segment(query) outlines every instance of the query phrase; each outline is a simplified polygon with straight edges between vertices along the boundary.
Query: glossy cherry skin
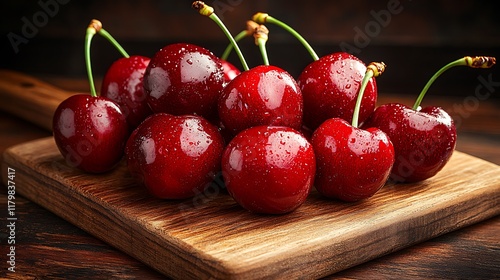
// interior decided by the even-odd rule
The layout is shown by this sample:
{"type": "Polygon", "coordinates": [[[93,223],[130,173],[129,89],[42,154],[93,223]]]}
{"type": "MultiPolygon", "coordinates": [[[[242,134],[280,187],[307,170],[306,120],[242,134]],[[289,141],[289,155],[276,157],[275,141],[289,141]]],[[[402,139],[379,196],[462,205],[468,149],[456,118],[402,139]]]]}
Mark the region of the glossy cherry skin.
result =
{"type": "Polygon", "coordinates": [[[431,106],[417,111],[402,104],[392,103],[378,107],[372,115],[363,125],[363,127],[369,126],[378,127],[387,134],[393,143],[396,155],[396,160],[391,175],[391,179],[398,182],[418,182],[434,176],[443,168],[450,158],[455,148],[457,136],[455,126],[453,120],[442,108],[431,106]]]}
{"type": "Polygon", "coordinates": [[[79,94],[71,96],[62,102],[61,102],[54,113],[53,122],[53,133],[56,144],[58,148],[68,165],[75,167],[90,173],[102,173],[111,170],[122,159],[127,136],[128,136],[128,125],[125,117],[118,105],[109,99],[104,97],[93,97],[87,94],[79,94]]]}
{"type": "Polygon", "coordinates": [[[220,59],[215,56],[208,50],[196,45],[181,43],[166,46],[156,53],[150,62],[144,76],[144,87],[145,91],[148,96],[147,101],[154,113],[164,112],[175,115],[194,114],[199,115],[211,120],[217,116],[217,101],[222,90],[225,84],[224,79],[224,70],[220,59]]]}
{"type": "Polygon", "coordinates": [[[149,58],[141,56],[131,56],[128,58],[121,58],[114,62],[107,71],[103,79],[100,95],[109,98],[119,105],[127,120],[132,131],[136,127],[148,116],[153,113],[147,103],[146,94],[144,93],[143,80],[144,74],[150,60],[149,58]]]}
{"type": "Polygon", "coordinates": [[[297,131],[288,127],[268,126],[257,126],[245,130],[238,134],[225,148],[222,159],[222,173],[228,192],[242,207],[252,212],[268,214],[283,214],[293,211],[303,204],[311,190],[313,184],[315,172],[315,156],[311,144],[297,131]]]}
{"type": "Polygon", "coordinates": [[[147,118],[132,134],[127,142],[126,151],[127,165],[130,172],[140,185],[144,186],[156,197],[164,199],[182,199],[191,197],[203,191],[209,183],[220,170],[220,162],[224,145],[223,140],[216,127],[202,117],[191,115],[175,116],[164,113],[157,113],[147,118]]]}
{"type": "MultiPolygon", "coordinates": [[[[297,81],[303,94],[304,102],[304,124],[312,130],[314,130],[327,119],[332,118],[341,118],[351,122],[359,89],[366,70],[365,64],[355,56],[344,52],[337,52],[320,58],[307,66],[298,77],[297,81]]],[[[360,108],[359,119],[360,124],[374,111],[377,99],[377,88],[375,79],[372,78],[368,83],[365,90],[360,108]]]]}
{"type": "Polygon", "coordinates": [[[231,63],[225,60],[220,59],[224,70],[224,80],[226,84],[228,83],[241,73],[241,71],[235,66],[231,63]]]}
{"type": "Polygon", "coordinates": [[[339,118],[333,118],[324,122],[313,134],[312,143],[317,159],[317,171],[315,181],[315,188],[326,197],[339,199],[343,201],[352,202],[368,198],[374,195],[387,181],[394,162],[394,148],[387,135],[377,128],[360,129],[352,126],[344,120],[339,118]]]}
{"type": "Polygon", "coordinates": [[[293,128],[297,130],[301,129],[303,110],[303,100],[301,92],[296,82],[290,74],[283,69],[273,66],[267,66],[261,65],[243,72],[232,80],[224,89],[218,101],[218,109],[219,117],[223,125],[233,136],[245,129],[255,126],[264,125],[285,126],[293,128]]]}

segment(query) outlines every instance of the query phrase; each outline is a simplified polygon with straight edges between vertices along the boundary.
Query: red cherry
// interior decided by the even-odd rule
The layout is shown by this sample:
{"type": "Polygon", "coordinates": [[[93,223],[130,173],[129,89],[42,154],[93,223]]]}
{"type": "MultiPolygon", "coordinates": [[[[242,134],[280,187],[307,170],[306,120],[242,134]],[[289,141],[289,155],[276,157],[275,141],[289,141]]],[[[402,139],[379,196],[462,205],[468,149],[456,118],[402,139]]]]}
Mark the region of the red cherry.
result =
{"type": "Polygon", "coordinates": [[[317,172],[315,180],[315,188],[322,194],[328,197],[335,198],[345,201],[355,201],[371,197],[384,185],[388,178],[394,161],[394,149],[390,140],[381,130],[374,128],[363,130],[352,126],[344,120],[339,118],[334,118],[326,121],[313,133],[312,143],[317,159],[317,172]]]}
{"type": "Polygon", "coordinates": [[[296,82],[290,74],[282,69],[274,66],[270,66],[260,65],[242,73],[232,80],[223,90],[218,102],[218,110],[220,119],[226,129],[234,135],[243,130],[254,126],[263,125],[286,126],[299,130],[302,123],[303,105],[302,94],[296,82]]]}
{"type": "Polygon", "coordinates": [[[418,182],[434,176],[443,168],[450,158],[455,148],[457,136],[455,127],[452,119],[443,109],[436,107],[427,107],[418,111],[401,104],[392,103],[378,107],[369,119],[363,125],[363,127],[378,127],[387,134],[393,143],[396,155],[395,163],[391,175],[391,179],[402,182],[418,182]]]}
{"type": "Polygon", "coordinates": [[[53,116],[53,131],[55,143],[68,164],[87,172],[98,173],[109,171],[121,160],[128,132],[128,126],[125,116],[116,103],[105,97],[97,96],[93,80],[90,56],[90,46],[93,36],[98,32],[107,35],[107,39],[112,37],[102,28],[100,21],[92,20],[86,30],[85,43],[85,59],[90,88],[90,95],[73,95],[59,104],[53,116]]]}
{"type": "Polygon", "coordinates": [[[53,132],[55,141],[61,153],[69,165],[79,168],[84,171],[94,173],[102,173],[110,170],[121,160],[128,132],[128,126],[125,117],[118,106],[114,102],[107,98],[103,97],[95,97],[83,95],[74,95],[63,101],[56,109],[53,119],[53,132]]]}
{"type": "Polygon", "coordinates": [[[211,120],[216,116],[216,106],[220,93],[224,86],[224,71],[220,59],[213,55],[209,50],[192,44],[179,43],[168,45],[157,52],[150,62],[144,76],[144,86],[147,96],[148,103],[154,113],[163,112],[175,115],[194,114],[206,117],[211,120]]]}
{"type": "Polygon", "coordinates": [[[418,182],[434,176],[444,167],[450,158],[455,148],[457,135],[455,126],[451,117],[441,108],[432,106],[421,109],[420,104],[431,85],[445,71],[456,66],[466,66],[474,68],[489,68],[496,64],[496,58],[492,57],[478,56],[473,57],[467,56],[449,63],[436,72],[425,85],[412,108],[399,104],[389,104],[381,106],[375,110],[370,118],[365,122],[364,127],[373,126],[380,128],[388,135],[393,143],[396,154],[396,159],[391,176],[393,180],[401,182],[418,182]]]}
{"type": "MultiPolygon", "coordinates": [[[[330,118],[342,118],[351,123],[357,96],[362,79],[366,71],[366,67],[363,62],[356,57],[344,52],[335,53],[319,58],[315,51],[303,37],[290,26],[266,13],[258,12],[251,19],[260,24],[271,23],[279,26],[297,38],[310,54],[314,61],[305,68],[297,80],[303,95],[304,101],[304,124],[312,130],[315,130],[321,123],[330,118]]],[[[361,123],[374,111],[377,95],[376,81],[372,80],[366,85],[366,91],[361,104],[361,109],[358,116],[361,123]]]]}
{"type": "Polygon", "coordinates": [[[127,165],[132,175],[156,197],[167,199],[181,199],[191,197],[203,191],[206,186],[220,170],[220,162],[222,151],[224,147],[223,140],[216,127],[202,117],[189,115],[175,116],[164,113],[159,113],[149,117],[134,130],[127,143],[126,150],[127,165]]]}
{"type": "MultiPolygon", "coordinates": [[[[345,120],[351,122],[358,92],[359,92],[361,82],[366,71],[366,67],[364,63],[356,57],[344,52],[337,52],[320,58],[307,66],[300,75],[297,81],[303,94],[304,102],[304,124],[314,130],[323,122],[328,119],[337,117],[345,120]]],[[[377,86],[374,78],[367,85],[362,101],[359,116],[359,122],[362,123],[374,110],[377,98],[377,86]]]]}
{"type": "Polygon", "coordinates": [[[240,205],[250,211],[258,213],[279,214],[291,212],[304,203],[312,187],[315,171],[315,157],[311,144],[297,131],[288,127],[266,126],[257,126],[243,131],[236,136],[228,145],[224,151],[222,159],[222,173],[228,192],[240,205]]]}
{"type": "Polygon", "coordinates": [[[394,147],[385,133],[375,127],[364,130],[358,128],[359,113],[365,89],[373,77],[377,77],[383,73],[386,67],[384,63],[371,62],[361,82],[359,93],[356,98],[356,104],[353,111],[352,124],[341,118],[335,118],[329,119],[320,125],[314,132],[312,138],[312,144],[316,153],[317,159],[316,189],[325,196],[346,201],[356,201],[373,196],[387,182],[394,160],[394,147]]]}
{"type": "Polygon", "coordinates": [[[126,117],[132,130],[136,127],[148,116],[153,114],[147,102],[146,96],[144,92],[143,81],[144,73],[150,61],[149,58],[141,56],[131,56],[128,58],[121,58],[113,63],[106,73],[102,82],[101,95],[109,98],[114,101],[119,105],[126,117]]]}

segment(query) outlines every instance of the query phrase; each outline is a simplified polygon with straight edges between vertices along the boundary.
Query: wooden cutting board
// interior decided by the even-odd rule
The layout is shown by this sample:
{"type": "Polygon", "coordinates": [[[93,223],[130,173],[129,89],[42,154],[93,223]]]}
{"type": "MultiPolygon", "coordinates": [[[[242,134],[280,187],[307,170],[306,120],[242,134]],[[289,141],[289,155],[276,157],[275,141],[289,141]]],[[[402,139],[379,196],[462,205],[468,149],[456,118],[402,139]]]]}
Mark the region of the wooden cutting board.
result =
{"type": "MultiPolygon", "coordinates": [[[[446,167],[435,177],[419,184],[387,185],[372,198],[358,203],[346,203],[324,199],[314,191],[303,206],[294,212],[283,216],[254,215],[240,208],[225,191],[220,181],[214,182],[207,191],[191,199],[180,201],[159,200],[152,197],[143,189],[137,186],[129,175],[123,162],[115,171],[102,175],[88,175],[66,166],[51,137],[11,147],[2,156],[2,181],[8,186],[8,168],[14,168],[16,192],[46,208],[72,223],[170,277],[186,279],[222,278],[243,279],[282,278],[314,278],[328,275],[411,245],[500,214],[500,167],[457,151],[446,167]]],[[[50,130],[53,112],[61,101],[73,94],[29,76],[6,70],[0,70],[0,110],[6,111],[50,130]]]]}
{"type": "Polygon", "coordinates": [[[0,110],[10,113],[50,131],[52,130],[52,117],[57,107],[62,101],[75,93],[63,90],[55,86],[51,85],[31,76],[11,70],[0,69],[0,110]]]}
{"type": "Polygon", "coordinates": [[[173,201],[152,198],[145,190],[137,186],[129,175],[123,162],[115,171],[102,175],[88,175],[66,166],[51,137],[19,145],[8,149],[3,156],[2,172],[3,180],[7,185],[7,168],[15,168],[16,192],[48,209],[63,218],[170,277],[185,279],[223,278],[228,279],[314,278],[325,276],[383,255],[500,214],[500,167],[460,152],[455,152],[450,162],[437,176],[418,184],[387,185],[372,198],[356,203],[346,203],[324,199],[314,191],[302,207],[292,213],[280,216],[258,215],[252,214],[239,207],[221,186],[215,183],[205,192],[192,199],[173,201]]]}

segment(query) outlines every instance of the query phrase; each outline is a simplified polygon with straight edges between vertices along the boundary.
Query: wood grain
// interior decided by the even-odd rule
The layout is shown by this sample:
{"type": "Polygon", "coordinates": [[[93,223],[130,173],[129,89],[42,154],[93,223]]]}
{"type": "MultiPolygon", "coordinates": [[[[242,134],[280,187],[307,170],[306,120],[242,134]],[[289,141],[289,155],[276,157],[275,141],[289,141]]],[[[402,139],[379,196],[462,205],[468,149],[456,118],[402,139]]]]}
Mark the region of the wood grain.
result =
{"type": "Polygon", "coordinates": [[[0,98],[3,102],[0,102],[0,110],[5,111],[39,126],[49,131],[52,131],[52,121],[53,115],[57,107],[61,102],[74,93],[60,89],[33,77],[17,72],[9,70],[4,70],[0,69],[0,98]]]}
{"type": "MultiPolygon", "coordinates": [[[[16,215],[17,219],[16,238],[18,244],[16,252],[16,273],[9,273],[3,266],[0,275],[0,279],[119,279],[164,279],[161,275],[145,265],[136,261],[131,257],[115,250],[105,243],[96,239],[74,226],[53,215],[46,210],[18,195],[16,199],[16,215]]],[[[7,205],[7,195],[0,195],[0,205],[7,205]]],[[[9,247],[6,242],[2,242],[0,249],[4,252],[8,252],[9,247]]]]}
{"type": "Polygon", "coordinates": [[[258,278],[322,277],[400,249],[500,214],[500,167],[457,151],[447,166],[436,177],[419,184],[397,185],[389,184],[369,200],[349,204],[323,199],[314,191],[304,205],[294,212],[283,216],[269,216],[251,214],[238,207],[221,186],[214,183],[206,192],[192,199],[181,201],[164,201],[153,198],[134,183],[123,164],[112,172],[102,175],[87,175],[66,166],[50,137],[9,148],[4,155],[3,169],[8,166],[16,168],[17,192],[170,277],[199,279],[204,278],[258,278]]]}
{"type": "Polygon", "coordinates": [[[499,279],[500,273],[499,252],[498,247],[500,239],[498,232],[500,228],[500,217],[497,217],[433,239],[380,258],[353,268],[342,271],[325,279],[453,279],[499,279]],[[457,238],[461,242],[454,242],[457,238]]]}

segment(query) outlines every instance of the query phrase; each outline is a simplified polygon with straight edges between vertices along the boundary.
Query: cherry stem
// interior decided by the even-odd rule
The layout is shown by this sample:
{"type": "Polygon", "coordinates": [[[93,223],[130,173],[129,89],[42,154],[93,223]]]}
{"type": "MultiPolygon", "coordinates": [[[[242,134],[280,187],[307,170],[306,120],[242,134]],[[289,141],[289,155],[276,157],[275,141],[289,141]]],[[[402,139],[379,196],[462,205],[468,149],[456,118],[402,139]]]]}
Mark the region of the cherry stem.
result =
{"type": "MultiPolygon", "coordinates": [[[[226,60],[227,60],[229,56],[233,49],[233,47],[232,43],[229,43],[228,45],[221,56],[221,59],[226,60]]],[[[248,36],[246,30],[243,30],[234,37],[235,42],[239,42],[242,39],[248,36]]]]}
{"type": "Polygon", "coordinates": [[[456,66],[468,66],[472,68],[491,68],[496,62],[496,57],[478,56],[473,57],[469,56],[464,57],[449,63],[437,71],[430,79],[424,87],[415,102],[413,106],[413,110],[418,110],[423,99],[425,95],[430,87],[439,76],[447,70],[456,66]]]}
{"type": "Polygon", "coordinates": [[[108,33],[105,29],[101,28],[102,29],[98,30],[98,34],[102,36],[106,39],[121,53],[123,57],[127,58],[131,57],[129,55],[121,45],[112,37],[110,33],[108,33]]]}
{"type": "Polygon", "coordinates": [[[354,110],[352,122],[352,126],[357,128],[358,126],[358,122],[360,109],[365,89],[368,83],[372,77],[377,77],[381,75],[385,71],[386,65],[382,62],[371,62],[368,66],[361,84],[357,98],[354,110]]]}
{"type": "Polygon", "coordinates": [[[233,46],[240,60],[245,71],[250,70],[237,43],[234,38],[224,24],[220,19],[215,13],[213,7],[210,6],[201,1],[196,1],[192,3],[192,7],[196,10],[202,15],[207,16],[217,24],[222,30],[233,46]]]}
{"type": "Polygon", "coordinates": [[[85,61],[88,78],[90,86],[90,92],[91,96],[96,97],[97,95],[94,82],[92,71],[90,51],[91,47],[91,43],[94,35],[97,33],[102,36],[110,42],[125,58],[129,58],[129,55],[123,48],[107,31],[102,28],[102,24],[99,20],[93,19],[88,26],[86,31],[84,52],[85,54],[85,61]]]}
{"type": "Polygon", "coordinates": [[[274,24],[284,29],[290,33],[304,46],[311,56],[315,61],[319,59],[319,58],[315,51],[314,50],[306,40],[296,31],[288,25],[281,21],[275,18],[274,18],[266,13],[261,13],[259,12],[254,15],[252,19],[256,22],[260,24],[262,24],[269,23],[274,24]]]}
{"type": "MultiPolygon", "coordinates": [[[[239,33],[234,37],[235,42],[238,42],[244,38],[248,36],[250,36],[254,34],[255,30],[259,25],[255,22],[250,20],[246,22],[247,28],[239,33]]],[[[230,54],[233,49],[233,46],[230,42],[224,51],[220,59],[227,60],[230,54]]]]}
{"type": "Polygon", "coordinates": [[[90,55],[90,49],[91,43],[93,36],[97,33],[97,29],[101,28],[100,22],[95,22],[93,19],[86,30],[85,43],[85,50],[84,48],[85,54],[85,59],[86,67],[90,89],[90,93],[92,97],[97,97],[92,71],[90,55]]]}
{"type": "Polygon", "coordinates": [[[264,65],[268,66],[269,65],[269,61],[266,47],[266,43],[268,39],[268,35],[269,31],[264,25],[259,25],[255,30],[254,36],[255,40],[255,44],[259,47],[264,63],[264,65]]]}

